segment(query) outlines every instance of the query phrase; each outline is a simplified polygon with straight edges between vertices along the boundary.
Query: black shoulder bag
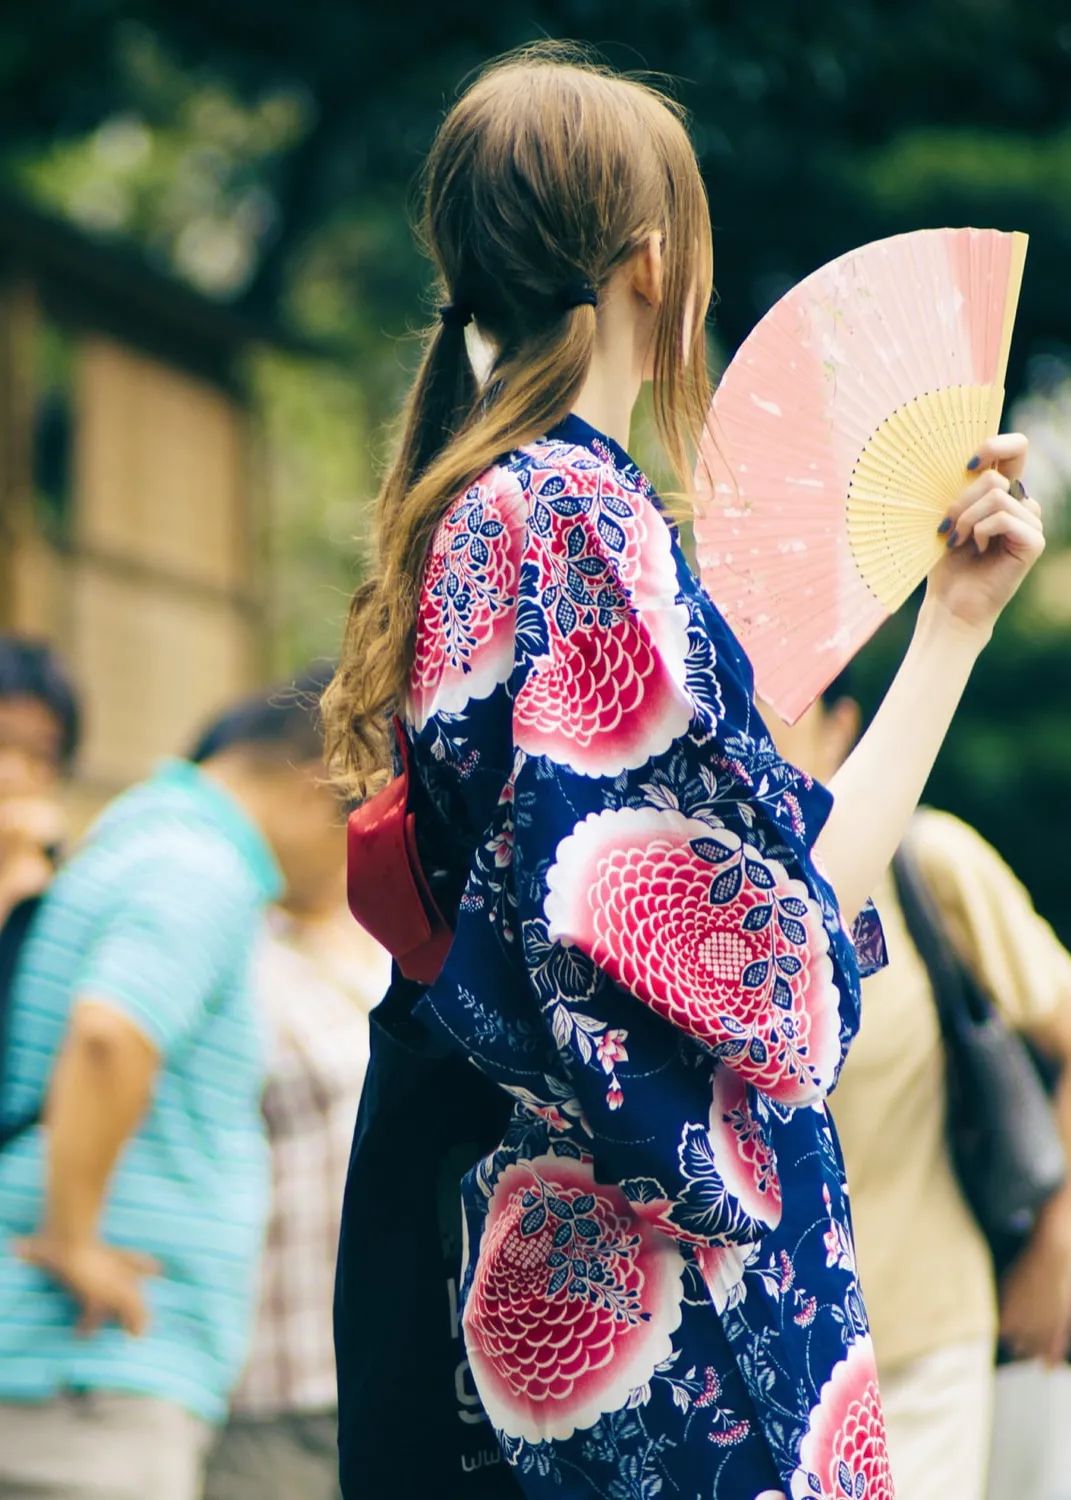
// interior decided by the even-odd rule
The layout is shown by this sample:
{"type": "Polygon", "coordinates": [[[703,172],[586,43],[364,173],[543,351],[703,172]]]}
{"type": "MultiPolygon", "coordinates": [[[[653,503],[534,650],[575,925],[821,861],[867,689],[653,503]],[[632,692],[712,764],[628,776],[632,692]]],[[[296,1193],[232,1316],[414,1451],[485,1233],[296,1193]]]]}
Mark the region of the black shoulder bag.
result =
{"type": "MultiPolygon", "coordinates": [[[[18,961],[25,940],[41,902],[41,896],[33,896],[24,900],[13,908],[0,928],[0,1084],[4,1078],[11,1009],[11,994],[18,961]]],[[[39,1121],[41,1110],[36,1108],[32,1113],[6,1121],[0,1118],[0,1151],[39,1121]]]]}
{"type": "Polygon", "coordinates": [[[1024,1244],[1044,1203],[1064,1183],[1068,1163],[1039,1063],[1022,1037],[1008,1026],[952,944],[939,917],[937,907],[913,856],[903,846],[894,860],[893,875],[908,931],[930,975],[943,1036],[947,1065],[948,1135],[952,1159],[962,1190],[990,1246],[997,1271],[1003,1270],[1024,1244]]]}

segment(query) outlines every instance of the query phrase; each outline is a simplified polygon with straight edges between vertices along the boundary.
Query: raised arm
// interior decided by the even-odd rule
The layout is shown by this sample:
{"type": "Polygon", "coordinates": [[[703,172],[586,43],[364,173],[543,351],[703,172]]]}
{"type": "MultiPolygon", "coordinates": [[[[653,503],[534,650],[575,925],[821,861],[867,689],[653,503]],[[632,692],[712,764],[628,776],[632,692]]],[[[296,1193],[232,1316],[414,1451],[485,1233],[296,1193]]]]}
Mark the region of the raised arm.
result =
{"type": "Polygon", "coordinates": [[[835,806],[815,848],[849,919],[863,906],[898,847],[925,785],[976,660],[990,638],[996,619],[1043,551],[1045,543],[1038,504],[1029,498],[1018,498],[1010,491],[1023,472],[1028,444],[1021,434],[1008,434],[986,440],[969,467],[982,472],[966,486],[944,525],[950,550],[932,574],[911,644],[892,686],[866,734],[830,784],[835,806]]]}

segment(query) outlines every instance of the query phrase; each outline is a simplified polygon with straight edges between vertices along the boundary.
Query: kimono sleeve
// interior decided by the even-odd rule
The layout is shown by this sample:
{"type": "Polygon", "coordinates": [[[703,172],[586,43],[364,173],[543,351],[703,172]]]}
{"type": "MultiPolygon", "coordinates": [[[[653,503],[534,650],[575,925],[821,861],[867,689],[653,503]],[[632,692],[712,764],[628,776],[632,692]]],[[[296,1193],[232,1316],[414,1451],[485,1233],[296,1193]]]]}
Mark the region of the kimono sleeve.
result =
{"type": "MultiPolygon", "coordinates": [[[[760,1124],[769,1111],[815,1104],[831,1089],[858,1016],[858,971],[831,893],[809,863],[808,844],[830,808],[829,795],[778,759],[753,713],[745,662],[719,617],[690,596],[667,523],[649,499],[626,497],[614,508],[577,504],[565,493],[535,505],[521,574],[514,701],[514,874],[526,962],[595,1139],[600,1175],[652,1174],[661,1197],[687,1198],[698,1176],[716,1171],[724,1185],[731,1159],[736,1200],[758,1224],[777,1222],[776,1172],[760,1124]]],[[[716,1241],[714,1217],[694,1227],[716,1241]]]]}

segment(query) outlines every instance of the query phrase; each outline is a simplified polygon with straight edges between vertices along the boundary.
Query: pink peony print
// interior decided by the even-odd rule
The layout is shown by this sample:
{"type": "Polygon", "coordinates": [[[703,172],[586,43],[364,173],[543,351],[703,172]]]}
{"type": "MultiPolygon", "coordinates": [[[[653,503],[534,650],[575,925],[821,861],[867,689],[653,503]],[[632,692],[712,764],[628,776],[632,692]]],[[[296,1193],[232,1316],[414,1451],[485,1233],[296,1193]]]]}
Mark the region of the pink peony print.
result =
{"type": "Polygon", "coordinates": [[[743,1077],[729,1068],[721,1067],[715,1071],[709,1127],[714,1158],[725,1186],[749,1216],[758,1222],[773,1226],[781,1220],[782,1196],[775,1155],[751,1110],[743,1077]]]}
{"type": "Polygon", "coordinates": [[[515,702],[514,742],[531,755],[544,755],[588,776],[611,776],[640,765],[665,750],[689,727],[694,709],[684,689],[688,643],[686,606],[677,603],[678,585],[669,530],[648,498],[618,486],[610,471],[564,468],[547,483],[555,491],[540,507],[546,516],[532,540],[547,639],[544,655],[536,657],[515,702]],[[564,490],[569,504],[556,504],[556,496],[564,490]]]}
{"type": "Polygon", "coordinates": [[[746,1418],[724,1428],[711,1430],[708,1434],[708,1440],[718,1446],[723,1447],[729,1447],[737,1445],[745,1439],[750,1433],[750,1423],[746,1418]]]}
{"type": "Polygon", "coordinates": [[[494,468],[474,484],[450,507],[433,540],[422,584],[407,708],[408,715],[418,732],[435,712],[460,712],[470,700],[486,698],[512,672],[517,581],[524,534],[524,500],[518,480],[504,469],[494,468]]]}
{"type": "Polygon", "coordinates": [[[695,1261],[705,1283],[715,1310],[720,1315],[730,1308],[740,1305],[745,1299],[745,1271],[756,1257],[757,1247],[753,1245],[701,1246],[695,1248],[695,1261]]]}
{"type": "Polygon", "coordinates": [[[494,854],[494,861],[497,868],[506,868],[512,863],[514,846],[514,840],[512,827],[507,827],[500,830],[486,845],[487,851],[494,854]]]}
{"type": "Polygon", "coordinates": [[[781,1103],[797,1105],[814,1102],[831,1087],[839,1058],[839,1003],[827,933],[807,886],[732,832],[666,809],[610,809],[587,817],[559,845],[549,874],[545,911],[552,940],[580,947],[616,981],[676,1026],[714,1048],[733,1071],[781,1103]]]}
{"type": "Polygon", "coordinates": [[[620,1028],[610,1028],[601,1035],[596,1042],[596,1055],[605,1073],[612,1073],[618,1063],[629,1060],[624,1043],[627,1039],[628,1031],[620,1028]]]}
{"type": "Polygon", "coordinates": [[[801,1447],[799,1465],[792,1478],[791,1490],[792,1500],[893,1500],[894,1492],[886,1445],[885,1430],[872,1344],[868,1336],[853,1342],[822,1388],[818,1405],[812,1410],[807,1432],[801,1447]]]}
{"type": "Polygon", "coordinates": [[[704,1373],[704,1384],[703,1389],[694,1399],[692,1404],[695,1409],[704,1409],[714,1406],[720,1400],[722,1392],[722,1380],[713,1366],[706,1366],[704,1373]]]}
{"type": "MultiPolygon", "coordinates": [[[[677,585],[670,533],[661,514],[649,498],[649,486],[626,487],[615,472],[613,455],[603,447],[601,453],[604,463],[592,468],[588,449],[573,449],[558,456],[549,488],[559,487],[567,496],[581,499],[585,528],[599,552],[613,557],[615,571],[630,591],[673,596],[677,585]]],[[[554,511],[551,499],[553,532],[558,535],[567,534],[575,507],[560,512],[554,511]]],[[[541,464],[546,465],[547,449],[538,449],[541,464]]],[[[535,486],[542,497],[544,485],[535,486]]]]}
{"type": "Polygon", "coordinates": [[[794,1315],[794,1321],[799,1327],[804,1328],[810,1327],[817,1314],[818,1306],[816,1297],[810,1296],[805,1299],[800,1308],[794,1315]]]}
{"type": "Polygon", "coordinates": [[[638,1220],[620,1189],[595,1183],[590,1162],[549,1155],[508,1167],[496,1184],[484,1229],[477,1266],[463,1317],[466,1345],[476,1385],[492,1423],[509,1435],[535,1441],[566,1438],[624,1405],[631,1391],[646,1383],[671,1350],[671,1337],[681,1319],[683,1261],[674,1243],[638,1220]]]}
{"type": "Polygon", "coordinates": [[[823,1235],[823,1243],[826,1250],[826,1268],[838,1267],[855,1275],[857,1270],[854,1244],[847,1223],[838,1219],[834,1216],[831,1197],[828,1185],[823,1182],[822,1193],[825,1210],[828,1218],[828,1227],[823,1235]]]}
{"type": "Polygon", "coordinates": [[[780,1272],[779,1291],[781,1295],[785,1295],[793,1286],[795,1279],[795,1267],[786,1249],[781,1249],[779,1256],[780,1272]]]}
{"type": "MultiPolygon", "coordinates": [[[[543,755],[590,776],[609,776],[644,764],[651,756],[664,752],[689,726],[693,710],[644,620],[632,614],[621,614],[610,627],[578,628],[568,637],[552,640],[549,654],[536,661],[514,704],[514,732],[516,745],[532,755],[543,755]]],[[[688,643],[682,620],[673,649],[682,667],[688,643]]]]}

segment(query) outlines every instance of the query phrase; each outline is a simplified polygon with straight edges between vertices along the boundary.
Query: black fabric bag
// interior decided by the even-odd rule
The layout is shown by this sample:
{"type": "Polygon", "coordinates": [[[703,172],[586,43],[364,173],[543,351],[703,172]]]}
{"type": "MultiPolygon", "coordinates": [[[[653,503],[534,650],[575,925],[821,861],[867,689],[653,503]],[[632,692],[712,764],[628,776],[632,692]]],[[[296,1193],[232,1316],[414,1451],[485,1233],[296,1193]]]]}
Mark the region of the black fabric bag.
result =
{"type": "Polygon", "coordinates": [[[520,1500],[520,1485],[504,1461],[467,1369],[457,1306],[462,1247],[460,1180],[466,1170],[501,1141],[511,1110],[510,1098],[459,1055],[438,1051],[408,1012],[421,990],[396,972],[389,994],[371,1015],[371,1055],[361,1099],[344,1201],[334,1305],[338,1383],[340,1480],[345,1500],[404,1500],[442,1495],[450,1500],[520,1500]]]}
{"type": "Polygon", "coordinates": [[[1042,1206],[1064,1182],[1068,1164],[1040,1064],[1022,1037],[1008,1026],[954,947],[915,860],[905,844],[894,859],[893,874],[908,931],[928,971],[937,1005],[947,1061],[948,1133],[952,1159],[962,1190],[989,1245],[998,1271],[1006,1267],[1026,1242],[1042,1206]]]}
{"type": "MultiPolygon", "coordinates": [[[[42,899],[39,895],[24,900],[13,908],[0,930],[0,1085],[5,1077],[7,1048],[10,1027],[11,996],[19,955],[42,899]]],[[[30,1114],[9,1120],[0,1118],[0,1150],[38,1122],[41,1113],[38,1108],[30,1114]]]]}

